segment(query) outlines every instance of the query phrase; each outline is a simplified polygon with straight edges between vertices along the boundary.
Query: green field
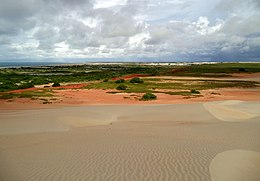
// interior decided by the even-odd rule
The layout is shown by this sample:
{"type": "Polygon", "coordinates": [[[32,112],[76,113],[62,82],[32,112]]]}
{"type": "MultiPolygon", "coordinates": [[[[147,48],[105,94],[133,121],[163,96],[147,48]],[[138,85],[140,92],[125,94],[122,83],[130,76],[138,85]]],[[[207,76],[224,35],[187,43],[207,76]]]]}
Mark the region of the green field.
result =
{"type": "Polygon", "coordinates": [[[89,85],[83,88],[90,89],[112,89],[116,90],[120,83],[127,87],[123,90],[119,89],[120,92],[133,93],[156,93],[160,92],[175,95],[194,95],[190,90],[201,90],[221,88],[235,88],[233,87],[246,88],[257,87],[259,83],[251,81],[221,80],[206,80],[196,79],[194,80],[165,78],[160,78],[160,76],[177,76],[181,77],[185,76],[194,77],[211,77],[215,78],[232,77],[232,73],[253,73],[260,72],[260,63],[227,63],[209,64],[177,66],[178,65],[154,65],[135,63],[128,63],[124,64],[96,64],[74,65],[55,66],[33,67],[10,68],[0,69],[0,94],[0,98],[5,99],[16,97],[22,97],[35,98],[53,95],[50,91],[41,91],[17,93],[9,93],[8,91],[33,87],[36,85],[42,85],[50,83],[59,83],[63,84],[70,83],[76,83],[83,82],[89,85]],[[123,82],[117,81],[117,83],[111,79],[133,74],[143,74],[149,77],[140,78],[145,82],[141,83],[132,83],[128,80],[123,82]]]}

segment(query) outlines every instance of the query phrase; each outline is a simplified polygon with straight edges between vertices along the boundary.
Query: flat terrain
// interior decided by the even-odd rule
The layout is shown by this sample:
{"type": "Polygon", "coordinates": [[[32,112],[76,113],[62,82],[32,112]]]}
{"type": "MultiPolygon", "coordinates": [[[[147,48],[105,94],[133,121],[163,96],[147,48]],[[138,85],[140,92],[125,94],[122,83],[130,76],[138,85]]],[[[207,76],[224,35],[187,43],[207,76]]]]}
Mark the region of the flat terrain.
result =
{"type": "Polygon", "coordinates": [[[238,181],[236,175],[247,175],[246,180],[259,180],[260,131],[260,121],[259,116],[260,102],[228,101],[215,102],[188,104],[168,105],[96,106],[87,106],[29,110],[7,110],[0,113],[0,153],[1,157],[0,172],[0,180],[32,181],[37,180],[142,180],[158,180],[207,181],[211,180],[222,181],[226,177],[231,181],[238,181]],[[226,151],[237,153],[235,159],[229,157],[226,151]],[[246,159],[246,165],[240,165],[241,161],[246,159]],[[226,165],[224,171],[220,165],[226,165]],[[234,171],[226,173],[230,169],[234,171]]]}
{"type": "Polygon", "coordinates": [[[98,64],[63,66],[9,68],[0,70],[0,180],[9,181],[62,180],[66,181],[95,180],[127,180],[222,181],[259,181],[260,163],[260,63],[221,63],[219,64],[187,65],[178,66],[174,65],[131,64],[98,64]],[[143,97],[146,93],[155,95],[156,99],[144,101],[143,97]]]}

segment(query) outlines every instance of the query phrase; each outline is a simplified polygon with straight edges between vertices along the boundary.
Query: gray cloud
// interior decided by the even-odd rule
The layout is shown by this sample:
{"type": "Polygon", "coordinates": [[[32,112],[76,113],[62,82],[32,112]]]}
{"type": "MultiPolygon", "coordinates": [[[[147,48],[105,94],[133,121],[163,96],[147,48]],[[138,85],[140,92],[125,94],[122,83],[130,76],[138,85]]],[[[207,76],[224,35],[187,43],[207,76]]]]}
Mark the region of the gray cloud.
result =
{"type": "Polygon", "coordinates": [[[0,59],[3,60],[9,58],[25,58],[29,57],[34,58],[42,57],[51,58],[112,58],[129,58],[152,57],[160,59],[160,57],[174,57],[180,59],[189,59],[196,58],[217,60],[217,57],[223,59],[248,56],[251,60],[260,59],[258,51],[260,47],[260,14],[259,12],[260,4],[258,0],[215,0],[211,1],[199,0],[189,0],[185,1],[177,0],[164,1],[150,0],[139,1],[135,0],[43,0],[22,0],[18,1],[14,0],[0,0],[0,59]]]}

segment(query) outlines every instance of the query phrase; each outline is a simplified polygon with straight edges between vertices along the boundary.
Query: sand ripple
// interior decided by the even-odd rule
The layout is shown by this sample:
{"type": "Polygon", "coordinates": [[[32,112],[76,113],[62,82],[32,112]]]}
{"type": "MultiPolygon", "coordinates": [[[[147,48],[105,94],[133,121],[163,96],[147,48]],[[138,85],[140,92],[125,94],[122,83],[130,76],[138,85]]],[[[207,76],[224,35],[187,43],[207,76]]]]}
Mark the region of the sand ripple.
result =
{"type": "MultiPolygon", "coordinates": [[[[242,149],[260,151],[259,143],[260,137],[259,131],[260,121],[246,121],[242,124],[220,121],[212,115],[200,104],[192,104],[188,105],[126,106],[93,106],[65,108],[51,110],[21,111],[10,113],[6,112],[0,114],[0,163],[0,181],[54,181],[58,180],[67,181],[103,180],[120,181],[144,180],[167,181],[211,181],[209,167],[212,160],[214,172],[212,178],[222,173],[216,165],[213,158],[218,154],[226,150],[242,149]],[[5,132],[2,125],[10,130],[5,132]]],[[[247,104],[237,104],[232,107],[247,111],[247,104]]],[[[229,165],[228,159],[221,159],[221,164],[229,165]]]]}
{"type": "Polygon", "coordinates": [[[259,181],[260,179],[260,152],[244,150],[230,150],[218,154],[212,161],[210,165],[210,170],[212,181],[259,181]]]}

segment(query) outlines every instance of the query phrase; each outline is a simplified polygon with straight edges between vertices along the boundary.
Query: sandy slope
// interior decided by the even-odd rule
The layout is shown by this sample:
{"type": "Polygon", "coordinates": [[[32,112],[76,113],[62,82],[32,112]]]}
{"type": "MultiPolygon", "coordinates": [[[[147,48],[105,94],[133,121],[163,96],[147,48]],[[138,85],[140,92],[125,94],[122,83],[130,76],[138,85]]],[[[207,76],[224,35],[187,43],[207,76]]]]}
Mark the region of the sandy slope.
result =
{"type": "Polygon", "coordinates": [[[244,150],[230,150],[218,154],[212,161],[210,165],[210,171],[212,176],[212,180],[215,181],[246,181],[244,180],[253,181],[259,181],[260,179],[260,152],[244,150]]]}
{"type": "Polygon", "coordinates": [[[203,104],[206,109],[213,115],[218,119],[224,121],[246,121],[246,120],[260,116],[260,105],[258,102],[254,102],[246,103],[242,101],[236,101],[232,100],[234,101],[226,101],[212,102],[208,102],[203,104]]]}
{"type": "MultiPolygon", "coordinates": [[[[156,180],[207,181],[214,177],[209,170],[209,166],[216,154],[229,150],[240,149],[245,150],[260,151],[260,123],[259,116],[251,118],[245,117],[247,121],[239,122],[226,122],[220,120],[200,104],[176,105],[97,106],[68,107],[52,109],[10,111],[0,112],[0,180],[30,181],[39,180],[116,180],[156,180]]],[[[239,105],[233,105],[232,109],[246,112],[250,114],[255,114],[260,102],[240,102],[239,105]],[[246,110],[249,105],[250,111],[246,110]]],[[[222,113],[226,115],[226,109],[222,113]]]]}

